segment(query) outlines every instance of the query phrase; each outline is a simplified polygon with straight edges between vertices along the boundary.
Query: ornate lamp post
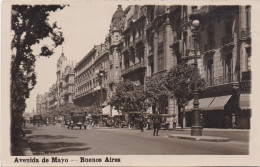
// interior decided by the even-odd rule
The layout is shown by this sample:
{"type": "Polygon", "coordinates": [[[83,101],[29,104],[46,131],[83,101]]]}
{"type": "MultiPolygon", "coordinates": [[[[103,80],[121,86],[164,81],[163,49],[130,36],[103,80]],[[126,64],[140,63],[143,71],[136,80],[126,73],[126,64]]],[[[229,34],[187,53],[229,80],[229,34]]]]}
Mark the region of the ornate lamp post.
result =
{"type": "MultiPolygon", "coordinates": [[[[103,78],[105,74],[105,69],[104,71],[102,66],[96,73],[97,73],[99,79],[100,85],[100,103],[101,113],[102,111],[102,107],[103,97],[102,82],[102,78],[103,78]]],[[[99,126],[104,126],[102,114],[101,116],[101,120],[99,124],[99,126]]]]}
{"type": "Polygon", "coordinates": [[[195,87],[194,92],[194,99],[193,106],[194,104],[193,113],[192,125],[191,132],[191,136],[202,136],[202,128],[200,124],[200,117],[199,106],[198,89],[198,70],[197,53],[197,49],[198,51],[197,44],[197,34],[199,30],[199,25],[200,23],[198,19],[197,18],[193,19],[191,17],[192,23],[192,29],[194,44],[194,65],[195,79],[194,83],[195,87]]]}

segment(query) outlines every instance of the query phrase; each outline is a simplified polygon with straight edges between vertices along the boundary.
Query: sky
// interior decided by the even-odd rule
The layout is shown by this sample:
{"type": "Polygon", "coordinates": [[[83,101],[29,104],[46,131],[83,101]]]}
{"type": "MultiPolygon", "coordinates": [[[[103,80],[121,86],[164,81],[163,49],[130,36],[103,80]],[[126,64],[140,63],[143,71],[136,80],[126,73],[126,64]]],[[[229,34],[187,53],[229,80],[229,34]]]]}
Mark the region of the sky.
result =
{"type": "MultiPolygon", "coordinates": [[[[54,51],[56,53],[49,58],[43,57],[37,57],[35,70],[37,74],[37,83],[35,87],[30,94],[30,98],[28,98],[26,102],[27,106],[26,111],[30,113],[34,108],[36,111],[36,97],[38,93],[42,94],[49,91],[49,89],[56,81],[56,77],[57,61],[60,56],[62,52],[62,48],[63,46],[63,51],[67,59],[78,62],[96,45],[103,43],[107,34],[109,33],[109,28],[112,17],[117,8],[117,4],[106,4],[96,5],[86,4],[80,3],[82,4],[71,4],[63,9],[51,14],[49,18],[50,23],[57,21],[58,26],[62,28],[63,36],[64,34],[65,41],[62,46],[57,47],[54,51]]],[[[39,53],[39,45],[33,47],[35,56],[39,53]]],[[[44,40],[41,44],[48,44],[49,40],[44,40]]],[[[125,9],[124,5],[122,9],[125,9]]]]}

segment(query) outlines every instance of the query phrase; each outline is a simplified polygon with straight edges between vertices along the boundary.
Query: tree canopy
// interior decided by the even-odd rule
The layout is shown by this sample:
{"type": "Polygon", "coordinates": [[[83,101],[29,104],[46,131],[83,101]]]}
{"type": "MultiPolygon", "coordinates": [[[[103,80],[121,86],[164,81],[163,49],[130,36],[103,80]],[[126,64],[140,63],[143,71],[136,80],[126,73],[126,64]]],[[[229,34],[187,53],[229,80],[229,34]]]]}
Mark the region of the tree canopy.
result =
{"type": "MultiPolygon", "coordinates": [[[[172,68],[167,72],[166,81],[166,86],[171,92],[172,96],[174,96],[177,101],[177,103],[181,108],[185,107],[192,98],[193,98],[194,94],[195,85],[194,84],[195,77],[194,72],[194,67],[191,65],[187,64],[183,62],[172,68]]],[[[203,81],[198,73],[198,89],[201,90],[203,89],[205,84],[204,79],[203,81]]]]}
{"type": "Polygon", "coordinates": [[[165,73],[158,73],[146,78],[147,79],[145,85],[146,83],[146,96],[150,104],[151,103],[153,105],[157,105],[158,108],[159,106],[159,111],[161,111],[160,106],[161,108],[162,104],[166,102],[170,96],[170,92],[167,88],[165,84],[166,84],[166,77],[165,73]]]}
{"type": "Polygon", "coordinates": [[[25,99],[30,97],[30,92],[34,87],[36,83],[36,79],[35,64],[36,59],[33,51],[32,46],[39,44],[43,39],[50,38],[53,43],[50,46],[46,45],[41,46],[41,50],[39,56],[51,56],[54,52],[54,48],[62,44],[64,40],[62,32],[60,27],[58,27],[56,21],[51,25],[48,18],[52,12],[63,9],[66,5],[13,5],[11,12],[11,24],[12,36],[11,47],[12,51],[11,62],[11,110],[12,116],[21,115],[24,111],[26,107],[25,99]]]}
{"type": "Polygon", "coordinates": [[[144,88],[142,85],[137,85],[132,82],[133,81],[127,80],[126,81],[122,81],[118,84],[115,92],[111,98],[110,100],[110,104],[116,108],[114,109],[119,109],[125,111],[125,112],[134,111],[142,111],[146,109],[147,105],[145,101],[146,98],[144,88]]]}

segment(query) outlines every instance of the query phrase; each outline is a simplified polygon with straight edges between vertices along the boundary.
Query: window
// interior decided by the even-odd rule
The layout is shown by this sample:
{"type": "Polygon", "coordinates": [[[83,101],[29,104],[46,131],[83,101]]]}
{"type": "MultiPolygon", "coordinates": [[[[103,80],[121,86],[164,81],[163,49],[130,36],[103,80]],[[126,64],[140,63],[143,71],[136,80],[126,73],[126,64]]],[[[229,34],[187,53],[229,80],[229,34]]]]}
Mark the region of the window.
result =
{"type": "Polygon", "coordinates": [[[192,6],[191,8],[193,13],[194,12],[197,10],[197,6],[192,6]]]}
{"type": "Polygon", "coordinates": [[[247,65],[247,70],[250,71],[251,71],[251,48],[246,48],[246,52],[247,60],[246,65],[247,63],[246,67],[247,65]]]}
{"type": "Polygon", "coordinates": [[[224,70],[225,78],[225,83],[230,83],[231,82],[232,74],[232,54],[228,55],[227,54],[225,61],[225,70],[224,68],[225,72],[224,70]]]}
{"type": "Polygon", "coordinates": [[[213,85],[213,59],[211,59],[208,61],[207,68],[207,77],[208,85],[211,86],[213,85]]]}

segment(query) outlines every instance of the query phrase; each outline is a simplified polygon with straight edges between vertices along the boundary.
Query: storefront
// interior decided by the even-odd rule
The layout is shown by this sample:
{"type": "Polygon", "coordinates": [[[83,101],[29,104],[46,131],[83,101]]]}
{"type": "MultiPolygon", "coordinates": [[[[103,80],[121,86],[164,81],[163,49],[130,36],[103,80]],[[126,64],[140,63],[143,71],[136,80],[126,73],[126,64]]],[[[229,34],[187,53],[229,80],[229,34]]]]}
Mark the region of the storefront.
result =
{"type": "MultiPolygon", "coordinates": [[[[250,123],[251,111],[249,103],[250,103],[250,94],[244,94],[236,95],[238,94],[234,94],[232,95],[217,96],[215,97],[203,98],[199,99],[199,108],[201,115],[201,125],[205,128],[234,128],[245,129],[249,129],[250,127],[250,123]]],[[[192,125],[192,116],[193,104],[193,100],[191,100],[185,108],[186,123],[186,127],[191,127],[192,125]]]]}

